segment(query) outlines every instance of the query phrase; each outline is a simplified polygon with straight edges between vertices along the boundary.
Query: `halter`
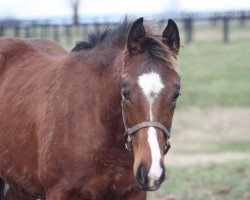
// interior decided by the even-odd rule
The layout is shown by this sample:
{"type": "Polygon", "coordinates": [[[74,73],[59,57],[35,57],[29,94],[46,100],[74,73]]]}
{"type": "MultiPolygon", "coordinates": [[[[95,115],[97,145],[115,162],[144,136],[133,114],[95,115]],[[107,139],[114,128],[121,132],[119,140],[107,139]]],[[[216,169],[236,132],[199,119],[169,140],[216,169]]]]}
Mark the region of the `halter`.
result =
{"type": "Polygon", "coordinates": [[[125,144],[126,149],[127,149],[130,151],[132,151],[132,137],[138,130],[149,127],[154,127],[159,129],[162,130],[163,133],[165,138],[167,140],[165,148],[164,153],[165,156],[167,152],[168,152],[171,146],[168,140],[170,137],[170,133],[168,129],[162,124],[158,122],[154,121],[145,121],[141,123],[135,125],[129,128],[130,127],[127,127],[123,110],[122,108],[122,116],[125,129],[125,135],[127,135],[127,141],[125,144]]]}

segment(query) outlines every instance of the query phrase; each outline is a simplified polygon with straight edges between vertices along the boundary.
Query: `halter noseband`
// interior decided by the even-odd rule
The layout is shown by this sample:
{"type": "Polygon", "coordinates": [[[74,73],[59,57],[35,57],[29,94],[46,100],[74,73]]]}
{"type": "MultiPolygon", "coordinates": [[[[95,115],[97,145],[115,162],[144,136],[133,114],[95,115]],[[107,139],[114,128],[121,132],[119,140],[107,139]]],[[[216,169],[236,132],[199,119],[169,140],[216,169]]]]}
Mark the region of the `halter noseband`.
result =
{"type": "MultiPolygon", "coordinates": [[[[158,122],[150,121],[145,121],[141,123],[135,125],[129,128],[127,126],[125,121],[125,117],[122,109],[123,124],[124,122],[125,131],[125,135],[127,135],[127,141],[125,145],[126,149],[129,149],[127,150],[132,151],[132,137],[138,130],[149,127],[154,127],[159,129],[162,130],[163,133],[166,140],[170,138],[170,133],[168,129],[162,124],[158,122]]],[[[169,142],[170,141],[167,141],[164,152],[164,156],[167,153],[171,146],[169,142]]]]}

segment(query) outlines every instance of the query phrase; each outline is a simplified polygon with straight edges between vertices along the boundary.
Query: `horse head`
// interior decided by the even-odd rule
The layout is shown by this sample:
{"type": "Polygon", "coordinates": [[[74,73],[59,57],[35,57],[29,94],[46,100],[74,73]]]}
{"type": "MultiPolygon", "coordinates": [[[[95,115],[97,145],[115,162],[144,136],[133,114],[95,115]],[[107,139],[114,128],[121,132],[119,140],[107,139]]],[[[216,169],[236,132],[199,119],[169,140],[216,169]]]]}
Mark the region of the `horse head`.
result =
{"type": "Polygon", "coordinates": [[[134,155],[134,163],[133,168],[135,177],[141,189],[150,191],[158,189],[165,178],[164,155],[169,147],[169,140],[172,121],[177,99],[180,93],[180,78],[176,68],[176,59],[180,45],[179,32],[177,26],[173,20],[169,20],[167,26],[160,37],[155,35],[150,34],[143,22],[143,18],[138,18],[132,25],[128,34],[126,46],[124,52],[123,69],[121,81],[122,111],[124,124],[128,139],[128,148],[131,149],[134,155]]]}

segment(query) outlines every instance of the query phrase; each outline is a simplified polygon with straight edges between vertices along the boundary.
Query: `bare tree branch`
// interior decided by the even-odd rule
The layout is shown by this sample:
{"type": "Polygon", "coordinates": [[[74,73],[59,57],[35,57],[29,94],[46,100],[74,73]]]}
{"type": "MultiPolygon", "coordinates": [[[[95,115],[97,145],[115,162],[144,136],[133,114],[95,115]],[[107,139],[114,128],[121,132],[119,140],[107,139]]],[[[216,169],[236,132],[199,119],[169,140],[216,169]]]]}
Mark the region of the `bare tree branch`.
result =
{"type": "Polygon", "coordinates": [[[68,0],[72,8],[73,14],[73,23],[75,24],[79,24],[79,10],[80,0],[68,0]]]}

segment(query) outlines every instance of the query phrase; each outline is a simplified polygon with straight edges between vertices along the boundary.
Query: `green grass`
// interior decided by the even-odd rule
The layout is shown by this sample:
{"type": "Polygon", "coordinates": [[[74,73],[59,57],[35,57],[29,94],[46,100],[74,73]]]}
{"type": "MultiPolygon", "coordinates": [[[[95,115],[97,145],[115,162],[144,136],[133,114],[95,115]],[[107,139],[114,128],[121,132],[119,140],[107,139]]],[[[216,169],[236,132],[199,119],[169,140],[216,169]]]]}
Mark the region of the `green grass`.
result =
{"type": "Polygon", "coordinates": [[[199,42],[186,46],[180,50],[179,67],[182,79],[182,95],[177,106],[183,107],[194,106],[206,107],[223,106],[250,106],[250,50],[250,40],[243,42],[232,42],[228,44],[224,44],[220,42],[199,42]]]}
{"type": "Polygon", "coordinates": [[[194,154],[198,153],[199,154],[204,153],[209,154],[226,153],[228,152],[233,153],[231,152],[240,153],[249,153],[250,156],[250,142],[249,140],[245,141],[243,140],[237,141],[227,140],[215,141],[203,140],[205,141],[200,141],[199,143],[202,148],[196,149],[180,149],[175,151],[176,154],[186,155],[187,154],[194,154]]]}
{"type": "Polygon", "coordinates": [[[194,200],[192,199],[206,200],[210,199],[217,200],[235,200],[239,199],[244,200],[250,199],[250,162],[245,162],[241,161],[236,163],[226,163],[218,165],[212,164],[205,166],[176,167],[168,167],[168,172],[169,176],[168,181],[164,182],[157,194],[153,193],[149,194],[150,199],[172,199],[169,197],[180,200],[194,200]],[[161,196],[162,198],[156,197],[161,196]]]}
{"type": "Polygon", "coordinates": [[[250,145],[249,141],[221,141],[216,143],[216,147],[209,152],[224,152],[228,151],[233,152],[245,152],[243,153],[249,152],[250,154],[250,145]]]}

